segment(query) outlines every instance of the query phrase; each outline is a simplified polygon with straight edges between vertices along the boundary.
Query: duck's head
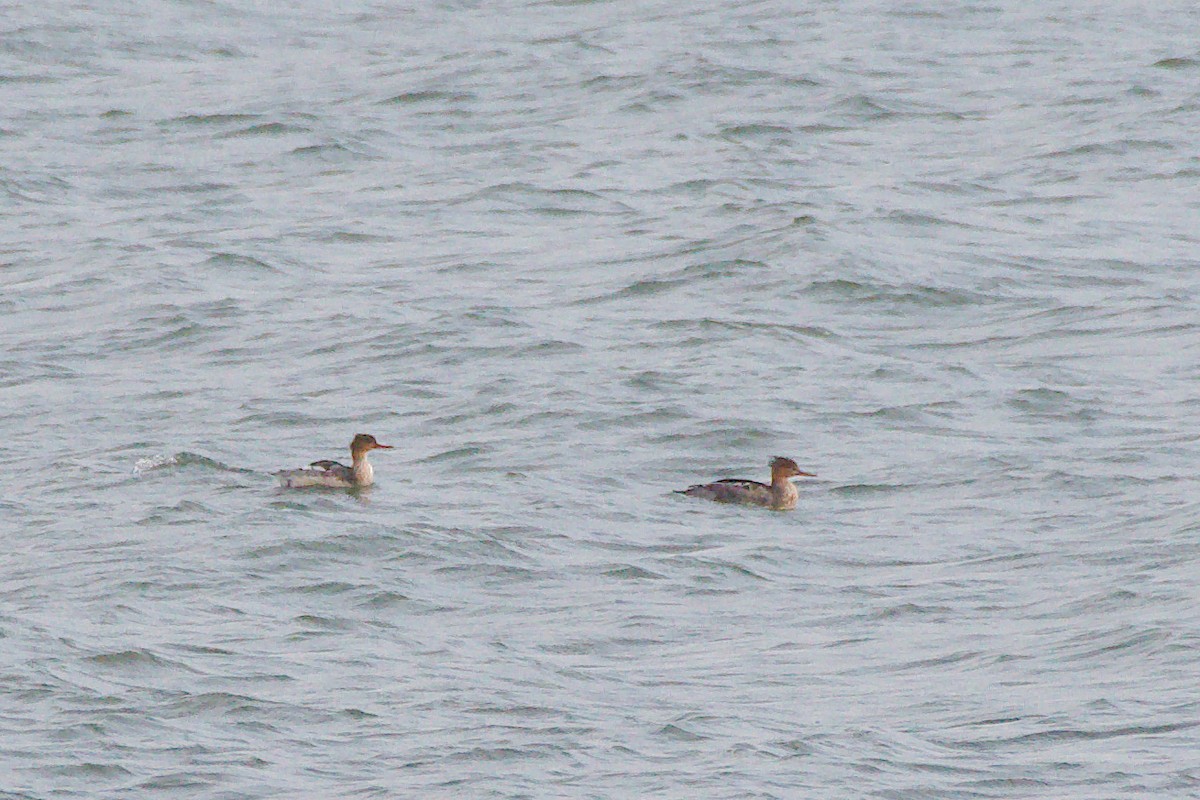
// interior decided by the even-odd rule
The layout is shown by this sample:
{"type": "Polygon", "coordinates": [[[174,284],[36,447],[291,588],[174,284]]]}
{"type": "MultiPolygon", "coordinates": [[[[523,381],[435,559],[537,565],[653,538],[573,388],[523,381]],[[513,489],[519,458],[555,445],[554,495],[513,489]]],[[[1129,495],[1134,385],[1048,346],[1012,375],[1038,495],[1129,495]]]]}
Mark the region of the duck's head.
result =
{"type": "Polygon", "coordinates": [[[814,473],[801,470],[793,459],[782,457],[775,457],[770,464],[773,479],[796,477],[798,476],[807,477],[817,477],[814,473]]]}
{"type": "Polygon", "coordinates": [[[373,435],[360,433],[355,436],[350,446],[352,455],[364,454],[375,449],[394,449],[391,446],[378,443],[373,435]]]}

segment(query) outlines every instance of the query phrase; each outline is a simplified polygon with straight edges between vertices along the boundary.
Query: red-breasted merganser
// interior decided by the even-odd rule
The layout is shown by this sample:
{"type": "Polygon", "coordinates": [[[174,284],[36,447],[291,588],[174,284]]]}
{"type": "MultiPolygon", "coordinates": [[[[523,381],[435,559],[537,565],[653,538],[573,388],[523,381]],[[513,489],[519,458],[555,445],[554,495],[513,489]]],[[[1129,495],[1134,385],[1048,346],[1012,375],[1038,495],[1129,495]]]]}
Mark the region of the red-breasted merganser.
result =
{"type": "Polygon", "coordinates": [[[373,482],[373,469],[368,460],[368,453],[375,449],[394,449],[390,446],[378,443],[373,435],[357,434],[350,445],[353,464],[349,467],[333,460],[323,460],[312,462],[310,468],[279,471],[273,474],[279,479],[282,488],[303,488],[316,486],[338,488],[352,488],[370,486],[373,482]]]}
{"type": "Polygon", "coordinates": [[[788,458],[776,457],[771,462],[771,484],[744,479],[723,479],[712,483],[694,485],[677,493],[713,500],[718,502],[762,506],[777,510],[791,510],[797,505],[798,491],[788,478],[796,476],[816,477],[814,473],[800,470],[796,462],[788,458]]]}

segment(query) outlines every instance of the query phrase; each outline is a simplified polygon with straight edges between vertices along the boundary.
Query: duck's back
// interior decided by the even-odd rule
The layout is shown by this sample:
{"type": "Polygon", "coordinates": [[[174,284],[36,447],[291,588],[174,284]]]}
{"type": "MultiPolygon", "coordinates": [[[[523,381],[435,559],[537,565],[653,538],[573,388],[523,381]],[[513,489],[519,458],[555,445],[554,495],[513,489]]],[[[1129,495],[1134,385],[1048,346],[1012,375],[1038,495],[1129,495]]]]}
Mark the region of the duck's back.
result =
{"type": "Polygon", "coordinates": [[[770,485],[755,481],[744,479],[724,479],[712,483],[694,485],[680,492],[690,496],[713,500],[717,502],[769,506],[773,505],[773,497],[770,485]]]}
{"type": "Polygon", "coordinates": [[[355,483],[352,469],[336,461],[325,460],[315,462],[306,469],[285,470],[274,473],[283,488],[298,488],[317,487],[346,488],[353,487],[355,483]]]}

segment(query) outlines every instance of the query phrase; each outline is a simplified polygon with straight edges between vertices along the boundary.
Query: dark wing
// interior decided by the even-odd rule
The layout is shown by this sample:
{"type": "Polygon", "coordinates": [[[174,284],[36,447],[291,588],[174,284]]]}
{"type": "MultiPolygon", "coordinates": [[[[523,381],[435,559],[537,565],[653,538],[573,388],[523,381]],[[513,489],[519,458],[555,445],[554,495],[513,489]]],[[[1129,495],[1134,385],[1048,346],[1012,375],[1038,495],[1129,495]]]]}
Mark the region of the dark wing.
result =
{"type": "Polygon", "coordinates": [[[344,470],[349,468],[339,462],[331,460],[321,460],[312,462],[309,466],[323,469],[327,471],[337,468],[340,468],[344,470]]]}
{"type": "Polygon", "coordinates": [[[743,479],[724,479],[708,484],[695,485],[681,492],[690,496],[705,498],[719,502],[769,505],[771,501],[771,491],[768,485],[760,482],[743,479]]]}

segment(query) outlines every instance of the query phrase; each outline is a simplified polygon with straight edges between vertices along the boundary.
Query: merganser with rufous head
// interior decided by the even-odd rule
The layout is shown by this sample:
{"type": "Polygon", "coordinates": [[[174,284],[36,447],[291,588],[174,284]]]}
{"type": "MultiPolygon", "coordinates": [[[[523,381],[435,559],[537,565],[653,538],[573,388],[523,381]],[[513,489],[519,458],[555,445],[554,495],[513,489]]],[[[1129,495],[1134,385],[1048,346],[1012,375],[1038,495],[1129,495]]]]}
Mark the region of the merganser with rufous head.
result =
{"type": "Polygon", "coordinates": [[[369,451],[376,449],[394,449],[390,446],[378,443],[373,435],[365,434],[357,434],[350,445],[352,465],[348,466],[332,460],[323,460],[312,462],[309,468],[279,471],[274,473],[283,488],[325,487],[336,488],[356,488],[368,486],[373,483],[373,469],[368,459],[369,451]]]}
{"type": "Polygon", "coordinates": [[[797,505],[798,491],[789,479],[796,476],[816,477],[814,473],[802,471],[793,459],[777,457],[771,461],[771,484],[744,479],[723,479],[712,483],[694,485],[685,490],[678,490],[677,493],[708,499],[718,502],[760,506],[776,510],[791,510],[797,505]]]}

